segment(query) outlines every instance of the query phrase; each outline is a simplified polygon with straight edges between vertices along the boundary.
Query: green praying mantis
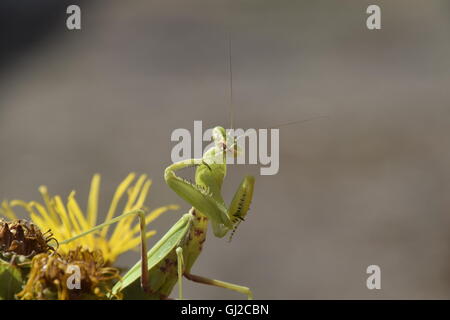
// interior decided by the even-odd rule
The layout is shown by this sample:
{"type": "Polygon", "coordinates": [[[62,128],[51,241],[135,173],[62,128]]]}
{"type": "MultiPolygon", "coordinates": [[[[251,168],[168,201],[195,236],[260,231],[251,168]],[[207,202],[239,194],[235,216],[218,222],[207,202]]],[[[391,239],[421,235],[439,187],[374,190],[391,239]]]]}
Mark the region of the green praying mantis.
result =
{"type": "MultiPolygon", "coordinates": [[[[126,213],[64,242],[62,244],[72,241],[131,215],[137,215],[140,220],[141,242],[141,258],[123,277],[112,289],[111,298],[121,293],[128,299],[168,299],[176,283],[178,282],[179,299],[183,299],[183,290],[182,281],[183,277],[195,282],[230,289],[246,295],[248,299],[253,299],[252,291],[247,287],[208,278],[192,274],[191,270],[202,250],[206,237],[208,222],[211,222],[213,232],[216,237],[222,238],[229,233],[231,238],[240,222],[244,220],[248,212],[253,195],[254,185],[255,180],[253,176],[244,177],[235,194],[228,208],[221,194],[222,185],[227,172],[227,155],[238,157],[237,139],[244,137],[231,138],[223,127],[215,127],[212,132],[214,146],[206,151],[201,159],[191,159],[174,163],[166,168],[164,175],[165,180],[169,187],[192,206],[188,213],[184,214],[154,246],[147,253],[145,234],[145,213],[142,209],[126,213]],[[194,184],[176,175],[176,171],[192,166],[196,167],[194,184]]],[[[229,40],[229,48],[231,127],[233,126],[231,36],[229,40]]]]}
{"type": "Polygon", "coordinates": [[[168,299],[177,281],[179,290],[179,299],[183,299],[182,278],[184,277],[195,282],[230,289],[246,295],[248,299],[252,299],[253,295],[250,289],[246,287],[222,281],[207,278],[192,274],[191,270],[202,250],[206,237],[207,227],[210,220],[214,236],[221,238],[229,233],[233,234],[240,222],[244,220],[249,209],[253,194],[255,180],[253,176],[244,177],[229,206],[227,207],[221,193],[222,184],[226,175],[227,167],[226,160],[229,153],[236,158],[237,154],[236,138],[233,145],[225,129],[221,127],[214,127],[212,134],[214,146],[205,152],[201,159],[191,159],[175,163],[166,168],[164,178],[169,187],[192,206],[188,213],[184,214],[156,244],[147,253],[145,234],[145,216],[143,210],[138,210],[126,213],[61,243],[65,244],[120,220],[131,215],[136,215],[140,217],[141,239],[141,260],[134,265],[113,288],[111,297],[121,293],[128,299],[168,299]],[[192,166],[196,167],[194,184],[176,175],[176,171],[192,166]]]}

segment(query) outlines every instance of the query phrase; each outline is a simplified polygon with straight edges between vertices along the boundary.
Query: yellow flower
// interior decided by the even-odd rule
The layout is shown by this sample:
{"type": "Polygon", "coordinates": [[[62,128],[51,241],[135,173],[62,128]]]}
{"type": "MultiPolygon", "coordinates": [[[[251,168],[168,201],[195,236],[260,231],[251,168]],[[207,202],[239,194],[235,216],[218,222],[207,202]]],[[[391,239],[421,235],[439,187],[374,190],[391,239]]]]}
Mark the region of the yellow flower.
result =
{"type": "MultiPolygon", "coordinates": [[[[71,192],[65,204],[59,195],[51,196],[44,185],[38,189],[43,198],[43,204],[36,201],[26,202],[21,200],[3,201],[0,210],[0,214],[11,219],[18,219],[12,208],[17,206],[25,208],[30,215],[31,220],[41,229],[45,231],[50,229],[56,239],[61,242],[88,230],[97,225],[98,203],[100,184],[100,174],[95,174],[92,179],[87,205],[86,214],[84,214],[75,197],[75,191],[71,192]]],[[[138,221],[133,216],[129,216],[112,225],[110,232],[108,226],[64,245],[60,246],[59,251],[65,253],[80,246],[90,250],[101,250],[106,262],[114,262],[120,254],[137,247],[140,243],[140,230],[138,221]]],[[[123,213],[142,208],[149,211],[144,205],[151,183],[146,175],[142,175],[134,182],[136,175],[132,172],[121,182],[116,190],[106,215],[105,222],[123,213]],[[125,193],[127,194],[125,205],[118,211],[119,203],[125,193]]],[[[168,210],[176,210],[179,206],[167,205],[153,210],[146,215],[146,225],[168,210]]],[[[151,237],[157,232],[153,230],[147,232],[146,237],[151,237]]]]}

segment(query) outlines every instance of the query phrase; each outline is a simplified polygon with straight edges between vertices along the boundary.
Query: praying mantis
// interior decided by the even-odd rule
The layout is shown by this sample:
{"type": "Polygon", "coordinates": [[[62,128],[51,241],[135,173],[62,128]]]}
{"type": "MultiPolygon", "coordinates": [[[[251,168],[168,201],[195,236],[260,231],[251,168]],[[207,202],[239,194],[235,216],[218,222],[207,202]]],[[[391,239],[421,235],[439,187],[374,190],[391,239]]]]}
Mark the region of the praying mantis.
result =
{"type": "Polygon", "coordinates": [[[64,244],[116,222],[129,215],[136,215],[140,217],[141,239],[141,260],[134,265],[113,288],[111,297],[121,293],[128,299],[168,299],[176,283],[178,282],[179,294],[179,299],[183,299],[182,278],[184,277],[195,282],[229,289],[246,295],[248,299],[252,299],[253,295],[250,289],[246,287],[222,281],[207,278],[192,274],[191,270],[202,250],[206,237],[207,227],[210,220],[214,236],[221,238],[231,231],[233,234],[240,222],[244,220],[249,209],[253,194],[255,180],[253,176],[244,177],[228,207],[222,197],[221,190],[227,169],[226,159],[228,154],[237,156],[236,139],[232,145],[226,131],[223,127],[214,127],[212,134],[214,146],[205,152],[201,159],[191,159],[174,163],[166,168],[164,175],[165,180],[169,187],[192,206],[188,213],[184,214],[156,244],[147,253],[145,234],[145,216],[143,210],[138,210],[126,213],[77,236],[61,243],[64,244]],[[176,171],[192,166],[196,167],[194,184],[176,175],[176,171]]]}
{"type": "MultiPolygon", "coordinates": [[[[183,277],[195,282],[220,287],[238,292],[246,295],[248,299],[253,299],[252,291],[247,287],[208,278],[192,274],[191,270],[202,250],[203,245],[206,240],[206,234],[209,220],[211,222],[213,233],[216,237],[222,238],[231,231],[230,240],[238,226],[247,214],[252,200],[255,180],[253,176],[244,177],[235,194],[228,208],[221,194],[222,185],[227,171],[227,155],[237,157],[238,153],[237,140],[244,136],[231,138],[224,128],[217,126],[212,131],[214,146],[207,150],[200,159],[190,159],[174,163],[165,169],[164,178],[168,186],[179,196],[192,206],[188,213],[184,214],[154,246],[147,253],[145,234],[145,214],[142,209],[126,213],[61,243],[64,244],[116,222],[129,215],[137,215],[140,220],[141,242],[141,260],[134,265],[112,289],[111,298],[121,293],[128,299],[168,299],[176,283],[178,282],[179,299],[183,299],[183,290],[182,281],[183,277]],[[192,166],[196,166],[195,184],[176,175],[176,171],[192,166]]],[[[229,48],[231,127],[233,126],[231,39],[230,35],[229,40],[229,48]]]]}

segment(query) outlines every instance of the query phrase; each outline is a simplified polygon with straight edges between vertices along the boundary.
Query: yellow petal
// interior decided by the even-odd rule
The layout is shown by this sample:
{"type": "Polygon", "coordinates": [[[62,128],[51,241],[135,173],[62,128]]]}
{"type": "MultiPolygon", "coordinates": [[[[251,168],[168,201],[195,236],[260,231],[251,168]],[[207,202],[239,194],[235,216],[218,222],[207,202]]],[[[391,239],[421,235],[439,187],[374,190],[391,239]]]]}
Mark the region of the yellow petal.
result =
{"type": "Polygon", "coordinates": [[[3,202],[2,200],[2,207],[0,210],[0,214],[12,220],[18,219],[16,215],[10,206],[8,202],[9,201],[4,200],[3,202]]]}
{"type": "Polygon", "coordinates": [[[95,174],[92,179],[88,202],[87,213],[88,220],[91,228],[95,226],[96,224],[97,217],[98,211],[98,205],[99,191],[101,178],[99,174],[95,174]]]}
{"type": "Polygon", "coordinates": [[[55,196],[55,203],[56,209],[60,218],[61,218],[63,225],[64,228],[70,232],[68,232],[69,238],[72,234],[72,229],[73,229],[68,216],[67,211],[63,202],[60,196],[55,196]]]}
{"type": "MultiPolygon", "coordinates": [[[[130,184],[134,179],[135,178],[135,174],[134,173],[130,173],[121,183],[117,189],[113,197],[109,210],[105,219],[105,222],[108,221],[113,218],[115,212],[117,208],[117,206],[123,194],[127,189],[130,184]]],[[[107,226],[102,230],[101,235],[101,237],[105,238],[107,234],[108,230],[108,226],[107,226]]]]}
{"type": "MultiPolygon", "coordinates": [[[[139,236],[123,243],[117,244],[116,243],[117,248],[116,246],[117,255],[132,249],[140,245],[141,243],[141,237],[139,236]]],[[[151,230],[146,233],[146,240],[156,234],[156,232],[155,230],[151,230]]]]}
{"type": "MultiPolygon", "coordinates": [[[[162,214],[167,211],[172,210],[178,210],[179,208],[179,206],[175,205],[167,205],[169,206],[164,206],[156,209],[151,212],[147,215],[145,220],[146,224],[146,225],[153,221],[157,218],[162,214]]],[[[136,234],[136,233],[140,232],[140,226],[138,223],[132,230],[132,234],[136,234]]]]}
{"type": "Polygon", "coordinates": [[[47,209],[49,213],[52,218],[57,219],[57,215],[53,207],[52,202],[50,197],[46,186],[40,186],[39,189],[38,189],[42,196],[47,207],[47,209]]]}
{"type": "MultiPolygon", "coordinates": [[[[126,213],[141,208],[137,206],[136,207],[135,202],[139,195],[141,191],[146,180],[147,176],[143,174],[138,179],[135,185],[128,190],[128,200],[126,205],[122,213],[126,213]]],[[[111,238],[113,242],[114,241],[123,236],[123,231],[129,230],[132,223],[136,217],[131,216],[123,219],[118,222],[116,227],[111,238]]],[[[147,191],[148,193],[148,188],[147,191]]]]}

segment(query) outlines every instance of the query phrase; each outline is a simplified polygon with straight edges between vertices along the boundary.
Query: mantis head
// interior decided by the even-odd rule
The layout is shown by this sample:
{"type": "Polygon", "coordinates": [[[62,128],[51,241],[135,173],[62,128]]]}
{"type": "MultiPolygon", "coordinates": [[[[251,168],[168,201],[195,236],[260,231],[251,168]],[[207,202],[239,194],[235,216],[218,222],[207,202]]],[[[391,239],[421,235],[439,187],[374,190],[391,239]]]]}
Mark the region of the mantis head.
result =
{"type": "Polygon", "coordinates": [[[214,141],[217,148],[222,148],[225,146],[226,146],[227,135],[226,131],[223,127],[217,126],[214,129],[213,127],[212,135],[213,141],[214,141]]]}
{"type": "Polygon", "coordinates": [[[218,126],[213,129],[212,136],[215,143],[216,148],[224,152],[225,154],[229,152],[235,158],[237,157],[240,152],[236,142],[236,137],[233,136],[222,127],[218,126]]]}

